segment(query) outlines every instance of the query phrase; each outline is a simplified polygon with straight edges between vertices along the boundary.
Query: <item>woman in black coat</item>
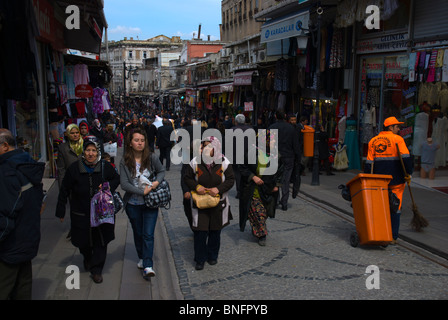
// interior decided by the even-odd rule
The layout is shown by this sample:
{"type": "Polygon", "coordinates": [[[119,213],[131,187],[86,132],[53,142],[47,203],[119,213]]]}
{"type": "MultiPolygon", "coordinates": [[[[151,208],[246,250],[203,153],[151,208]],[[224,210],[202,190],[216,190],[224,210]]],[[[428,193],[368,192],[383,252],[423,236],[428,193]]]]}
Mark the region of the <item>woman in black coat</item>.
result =
{"type": "Polygon", "coordinates": [[[241,175],[241,194],[239,200],[239,210],[240,216],[239,223],[241,231],[244,231],[248,218],[251,225],[253,234],[258,240],[259,246],[264,246],[266,242],[267,231],[266,224],[267,217],[274,218],[279,193],[279,189],[282,185],[283,167],[280,155],[278,154],[270,153],[270,148],[274,147],[274,136],[270,134],[268,129],[266,138],[263,137],[258,140],[267,146],[264,148],[255,147],[249,149],[249,155],[244,164],[239,164],[239,168],[241,175]],[[248,160],[252,155],[257,162],[251,165],[248,160]],[[268,168],[275,170],[273,173],[266,170],[268,168]],[[275,162],[277,162],[277,168],[275,168],[275,162]],[[263,157],[263,161],[259,160],[263,157]]]}
{"type": "Polygon", "coordinates": [[[113,224],[102,224],[97,227],[90,227],[90,203],[92,198],[98,191],[103,182],[108,181],[112,192],[117,188],[120,182],[120,178],[115,169],[107,162],[101,160],[101,154],[99,150],[99,146],[94,142],[87,140],[83,146],[82,158],[70,165],[66,172],[60,189],[56,211],[56,217],[60,218],[62,223],[65,216],[67,198],[70,198],[71,238],[72,244],[79,249],[84,258],[84,267],[91,272],[91,276],[95,283],[102,283],[102,270],[106,259],[107,251],[107,244],[115,238],[113,224]]]}

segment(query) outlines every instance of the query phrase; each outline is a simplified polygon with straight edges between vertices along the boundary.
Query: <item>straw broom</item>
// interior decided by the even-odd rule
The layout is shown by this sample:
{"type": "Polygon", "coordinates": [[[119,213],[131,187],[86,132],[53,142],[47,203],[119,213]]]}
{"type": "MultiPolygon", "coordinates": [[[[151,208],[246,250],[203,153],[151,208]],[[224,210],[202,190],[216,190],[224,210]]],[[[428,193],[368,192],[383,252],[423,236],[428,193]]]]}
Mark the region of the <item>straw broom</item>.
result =
{"type": "MultiPolygon", "coordinates": [[[[417,206],[414,200],[412,192],[409,181],[407,181],[408,188],[410,193],[412,204],[413,217],[411,221],[411,226],[414,230],[418,232],[423,231],[421,230],[429,225],[429,224],[426,218],[423,217],[419,211],[417,206]]],[[[405,176],[408,176],[405,167],[401,154],[398,147],[398,144],[396,144],[397,151],[400,159],[405,176]]]]}

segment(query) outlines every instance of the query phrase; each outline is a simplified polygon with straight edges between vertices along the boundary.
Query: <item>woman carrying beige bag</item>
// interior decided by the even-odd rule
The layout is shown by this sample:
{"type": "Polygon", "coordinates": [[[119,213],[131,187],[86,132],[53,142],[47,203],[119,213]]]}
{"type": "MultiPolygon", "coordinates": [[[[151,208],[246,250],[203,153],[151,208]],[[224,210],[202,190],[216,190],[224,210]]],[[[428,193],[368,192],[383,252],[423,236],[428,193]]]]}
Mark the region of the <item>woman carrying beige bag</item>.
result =
{"type": "Polygon", "coordinates": [[[185,171],[184,181],[190,190],[197,192],[200,196],[208,193],[212,196],[220,195],[220,200],[217,206],[205,209],[199,209],[191,199],[192,209],[192,223],[191,227],[194,233],[194,250],[195,254],[196,270],[203,270],[205,261],[214,266],[217,262],[220,246],[220,237],[222,228],[228,225],[232,217],[230,210],[230,203],[226,193],[232,188],[234,181],[234,177],[232,167],[229,160],[221,154],[221,142],[213,136],[202,141],[201,158],[195,157],[185,171]]]}

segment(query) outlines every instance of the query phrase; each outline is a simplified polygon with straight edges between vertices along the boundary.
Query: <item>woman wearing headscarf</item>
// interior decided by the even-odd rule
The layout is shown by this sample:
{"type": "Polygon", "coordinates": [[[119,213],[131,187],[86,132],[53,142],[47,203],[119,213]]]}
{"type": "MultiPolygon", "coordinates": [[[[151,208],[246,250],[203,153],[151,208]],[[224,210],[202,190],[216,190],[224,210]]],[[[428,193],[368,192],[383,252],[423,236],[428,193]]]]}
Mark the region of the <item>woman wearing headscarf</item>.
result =
{"type": "Polygon", "coordinates": [[[214,266],[217,262],[220,246],[221,231],[223,227],[227,226],[232,218],[230,210],[230,204],[227,193],[232,187],[234,183],[234,177],[232,167],[229,160],[221,154],[221,143],[213,136],[206,139],[202,142],[201,155],[192,159],[189,166],[185,170],[184,182],[190,191],[196,191],[199,195],[207,193],[213,196],[219,195],[220,199],[219,203],[216,207],[204,209],[198,209],[192,200],[192,222],[191,227],[194,233],[194,259],[196,263],[196,270],[203,270],[205,261],[214,266]]]}
{"type": "Polygon", "coordinates": [[[81,132],[81,136],[84,140],[89,134],[89,128],[88,123],[84,120],[82,120],[79,124],[80,134],[81,132]]]}
{"type": "Polygon", "coordinates": [[[93,125],[90,131],[90,133],[96,137],[96,141],[98,144],[100,148],[101,153],[104,153],[104,131],[101,125],[101,122],[97,119],[95,119],[93,123],[93,125]]]}
{"type": "Polygon", "coordinates": [[[58,157],[56,161],[58,172],[58,179],[59,185],[60,187],[67,169],[73,162],[77,161],[83,150],[83,139],[80,135],[80,131],[79,127],[75,124],[71,124],[67,126],[65,134],[66,138],[66,142],[60,145],[59,148],[58,157]]]}
{"type": "Polygon", "coordinates": [[[239,201],[240,223],[240,230],[244,231],[246,225],[246,221],[249,220],[252,230],[253,235],[257,238],[259,246],[265,246],[266,242],[266,237],[268,233],[266,225],[267,217],[274,218],[278,196],[278,191],[282,184],[282,180],[283,168],[280,157],[272,152],[275,142],[275,135],[271,134],[269,130],[258,139],[260,145],[250,148],[250,152],[256,152],[256,164],[249,164],[247,161],[239,166],[241,174],[242,192],[239,201]],[[266,168],[272,165],[271,161],[273,157],[277,157],[278,168],[274,174],[265,174],[266,168]]]}
{"type": "Polygon", "coordinates": [[[95,283],[99,283],[103,282],[102,273],[107,254],[107,244],[115,238],[114,233],[114,224],[105,223],[95,227],[91,227],[90,223],[91,199],[99,190],[103,182],[109,182],[111,192],[113,193],[120,183],[120,178],[116,171],[109,163],[102,160],[98,144],[88,139],[83,146],[83,152],[81,158],[77,161],[71,164],[67,170],[60,189],[55,215],[63,222],[65,215],[67,199],[70,199],[71,241],[73,245],[79,249],[84,258],[84,268],[90,271],[91,277],[95,283]]]}

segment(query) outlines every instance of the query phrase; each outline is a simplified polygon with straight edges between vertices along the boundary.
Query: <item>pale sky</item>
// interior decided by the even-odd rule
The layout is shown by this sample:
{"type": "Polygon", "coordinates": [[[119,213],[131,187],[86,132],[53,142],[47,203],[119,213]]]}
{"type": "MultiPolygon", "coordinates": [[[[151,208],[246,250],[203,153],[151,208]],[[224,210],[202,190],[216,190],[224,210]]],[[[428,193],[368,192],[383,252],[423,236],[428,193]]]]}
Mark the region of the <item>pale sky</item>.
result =
{"type": "Polygon", "coordinates": [[[221,22],[221,0],[104,0],[104,10],[108,26],[108,40],[122,40],[124,37],[145,40],[162,34],[169,37],[176,36],[180,36],[184,40],[191,39],[194,33],[197,38],[199,24],[201,24],[201,38],[205,40],[209,34],[212,40],[220,40],[219,25],[221,22]]]}

